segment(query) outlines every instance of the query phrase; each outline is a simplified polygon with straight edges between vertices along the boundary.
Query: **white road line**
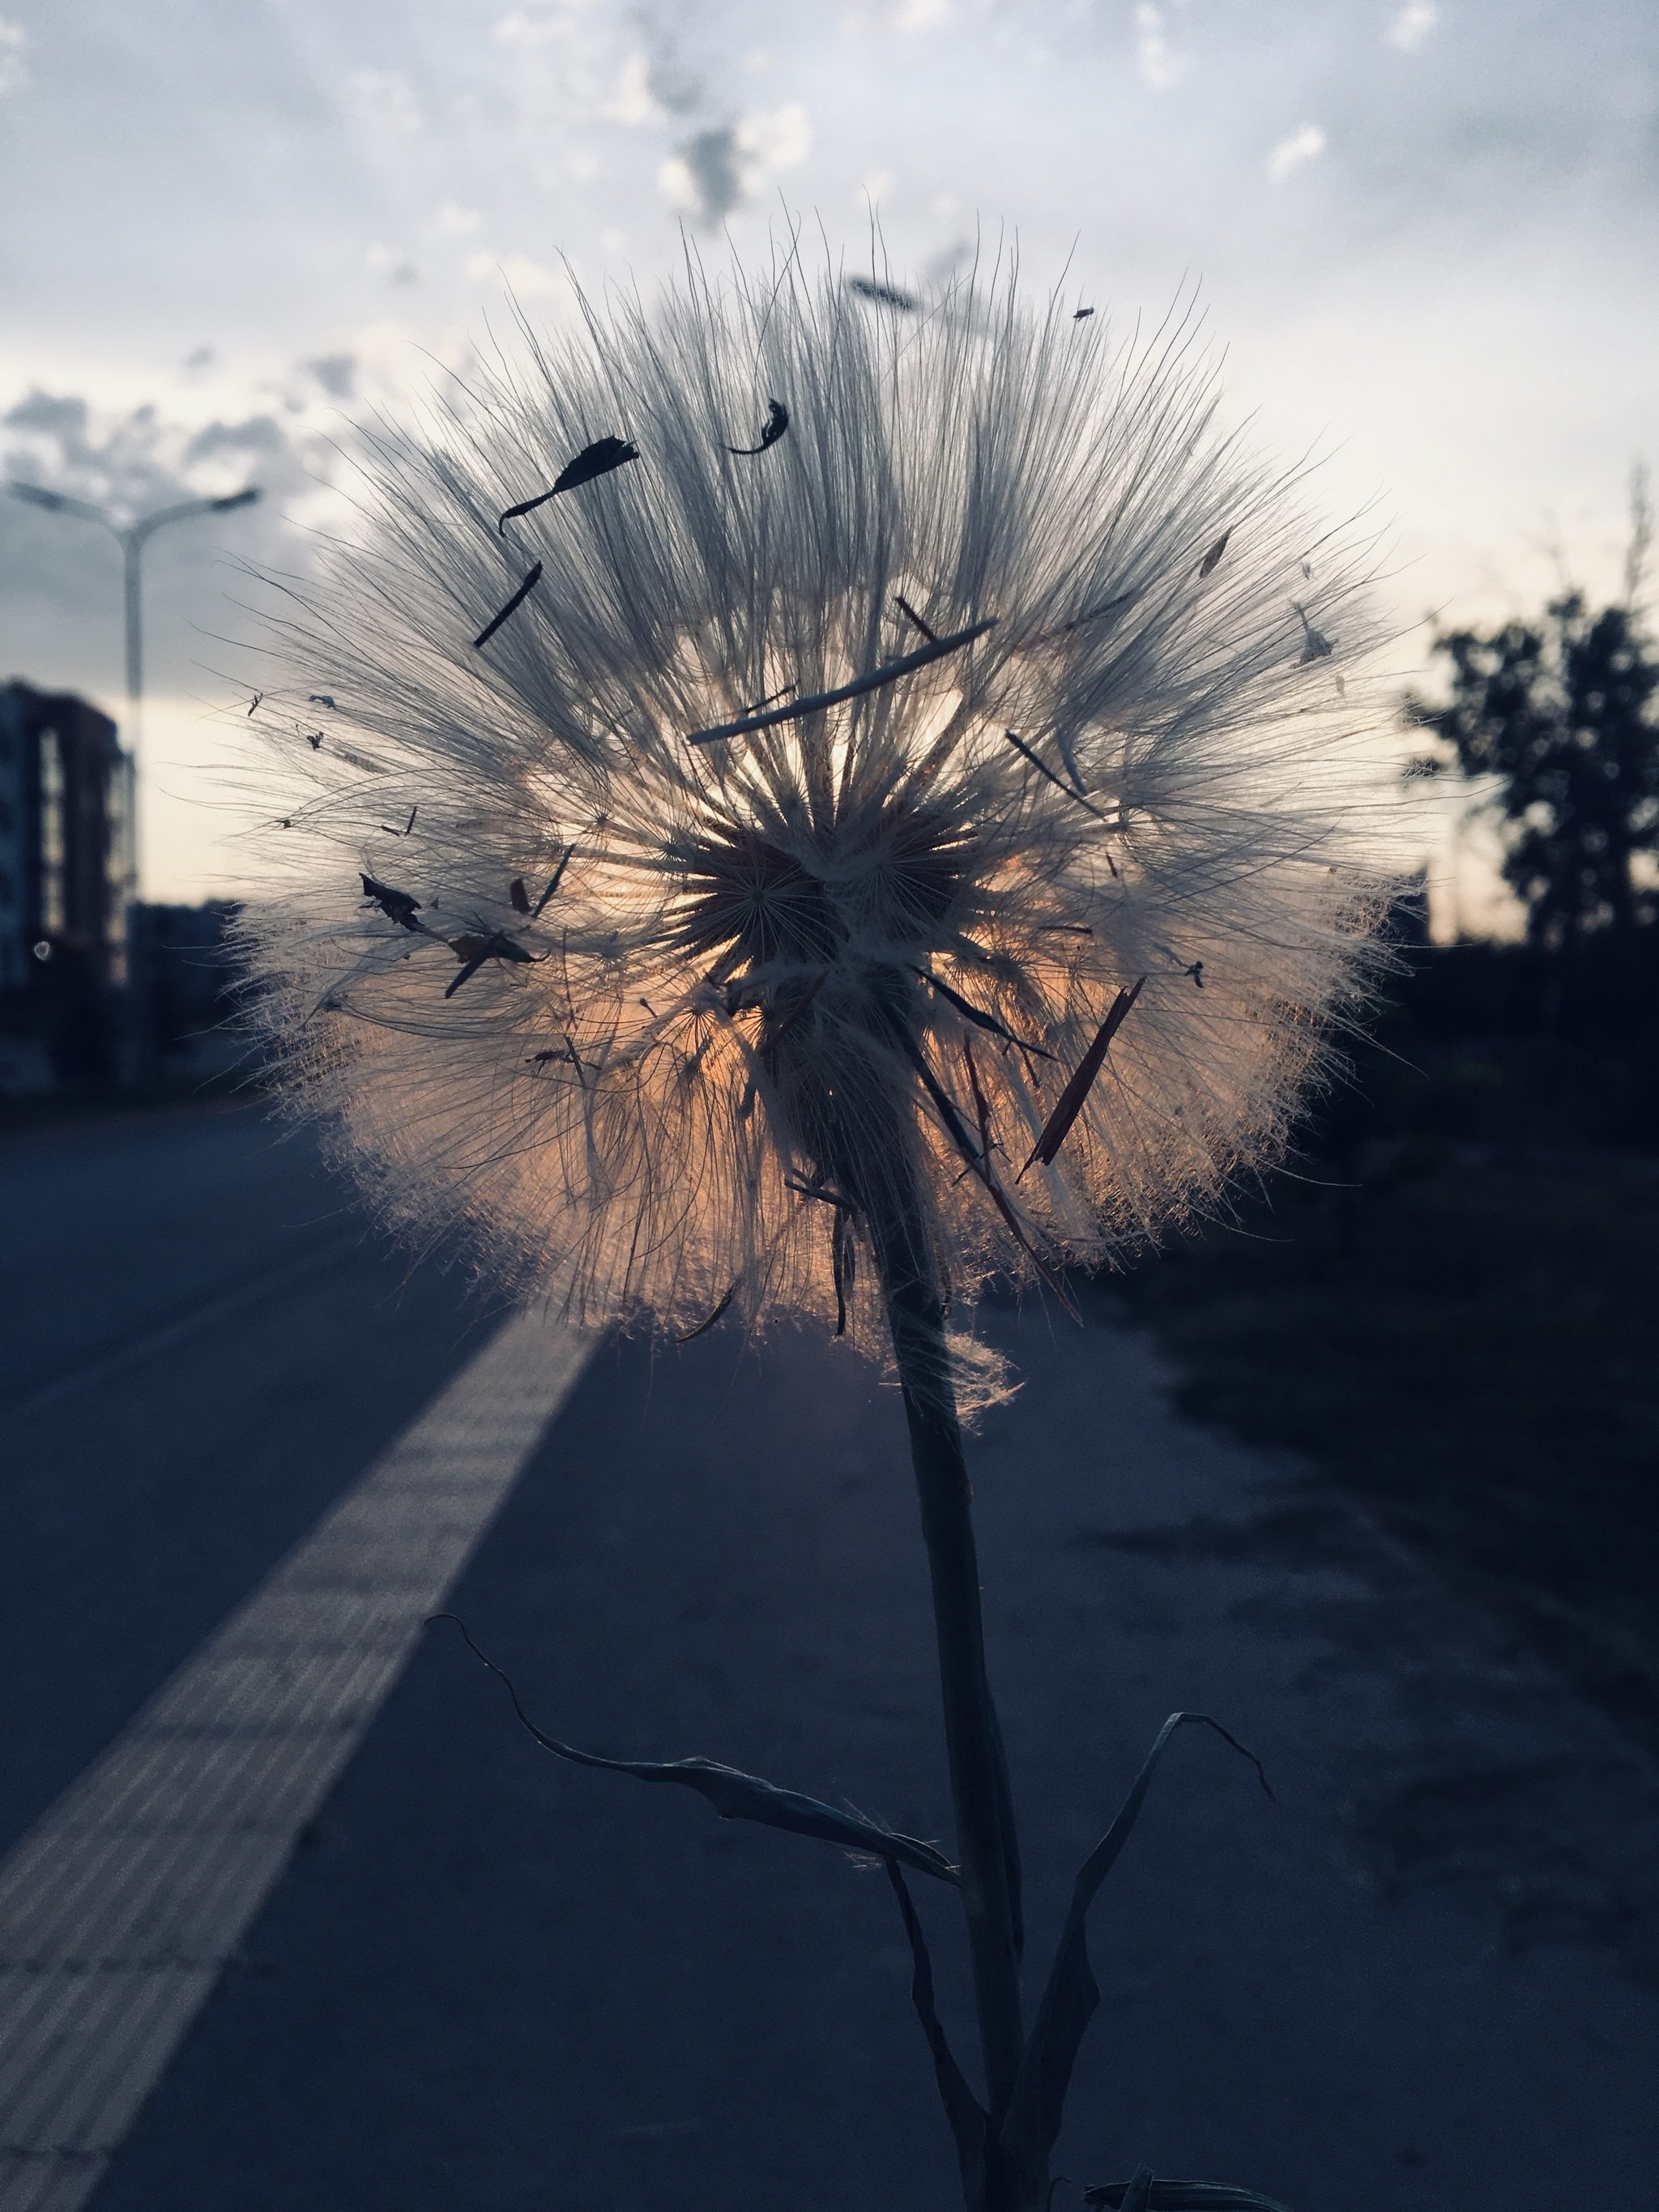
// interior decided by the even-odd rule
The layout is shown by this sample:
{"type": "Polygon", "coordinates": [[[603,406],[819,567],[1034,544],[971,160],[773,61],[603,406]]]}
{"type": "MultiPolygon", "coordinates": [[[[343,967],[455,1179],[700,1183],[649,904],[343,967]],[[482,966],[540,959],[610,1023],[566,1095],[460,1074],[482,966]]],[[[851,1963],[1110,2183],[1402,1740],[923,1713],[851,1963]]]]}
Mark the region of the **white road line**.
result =
{"type": "Polygon", "coordinates": [[[0,1867],[0,2212],[75,2212],[85,2201],[285,1865],[298,1833],[323,1801],[404,1668],[423,1618],[440,1607],[580,1374],[595,1339],[524,1314],[510,1321],[28,1832],[0,1867]]]}

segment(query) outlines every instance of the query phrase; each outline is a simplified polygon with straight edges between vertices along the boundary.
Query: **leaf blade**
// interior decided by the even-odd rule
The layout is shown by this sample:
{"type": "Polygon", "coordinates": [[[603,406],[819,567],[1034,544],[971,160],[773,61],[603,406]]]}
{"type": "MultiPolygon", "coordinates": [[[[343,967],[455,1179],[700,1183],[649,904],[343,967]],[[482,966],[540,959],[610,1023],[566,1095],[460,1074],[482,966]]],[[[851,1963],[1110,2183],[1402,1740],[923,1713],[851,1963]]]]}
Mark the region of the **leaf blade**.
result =
{"type": "Polygon", "coordinates": [[[901,1863],[954,1887],[961,1881],[957,1868],[930,1844],[878,1827],[874,1822],[735,1769],[698,1757],[664,1762],[619,1759],[582,1751],[545,1735],[526,1716],[509,1677],[481,1650],[458,1615],[440,1613],[428,1621],[452,1620],[482,1664],[502,1680],[519,1720],[543,1749],[572,1764],[624,1774],[645,1782],[670,1783],[693,1789],[704,1796],[722,1820],[745,1820],[836,1844],[842,1847],[901,1863]]]}

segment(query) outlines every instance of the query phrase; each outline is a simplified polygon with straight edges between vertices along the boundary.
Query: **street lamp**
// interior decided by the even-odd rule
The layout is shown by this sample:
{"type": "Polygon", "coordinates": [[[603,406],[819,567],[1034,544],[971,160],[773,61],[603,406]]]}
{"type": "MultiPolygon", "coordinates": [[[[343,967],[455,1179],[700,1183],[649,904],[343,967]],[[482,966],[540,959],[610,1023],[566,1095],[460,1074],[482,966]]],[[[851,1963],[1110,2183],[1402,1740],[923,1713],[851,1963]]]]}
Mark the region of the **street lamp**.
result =
{"type": "Polygon", "coordinates": [[[167,524],[205,514],[228,512],[252,504],[262,495],[258,487],[251,487],[220,498],[190,500],[126,525],[118,524],[105,509],[76,497],[14,480],[9,488],[14,496],[50,512],[64,513],[100,525],[113,535],[124,551],[125,576],[126,688],[132,741],[136,744],[141,732],[143,683],[141,563],[143,549],[155,532],[167,524]]]}

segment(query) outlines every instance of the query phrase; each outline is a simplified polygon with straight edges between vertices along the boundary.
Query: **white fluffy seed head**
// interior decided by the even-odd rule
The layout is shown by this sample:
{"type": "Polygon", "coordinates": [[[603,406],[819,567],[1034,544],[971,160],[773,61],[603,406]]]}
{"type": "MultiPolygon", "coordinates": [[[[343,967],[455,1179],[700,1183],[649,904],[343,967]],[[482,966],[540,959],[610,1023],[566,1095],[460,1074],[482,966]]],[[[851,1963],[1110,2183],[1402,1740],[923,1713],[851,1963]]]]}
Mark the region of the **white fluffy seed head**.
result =
{"type": "Polygon", "coordinates": [[[1296,494],[1215,432],[1213,379],[1179,340],[1137,349],[1054,301],[1028,313],[1009,275],[971,279],[926,316],[871,302],[788,261],[714,288],[696,270],[651,313],[627,301],[486,386],[422,437],[382,441],[360,544],[337,551],[286,641],[295,684],[259,708],[276,766],[262,784],[258,849],[270,881],[245,921],[253,1006],[291,1103],[321,1117],[392,1218],[420,1237],[464,1229],[495,1278],[589,1322],[648,1317],[682,1334],[722,1312],[805,1311],[866,1333],[877,1318],[866,1231],[896,1190],[920,1188],[928,1240],[959,1295],[987,1276],[1109,1261],[1212,1200],[1240,1168],[1272,1158],[1363,988],[1379,885],[1367,867],[1355,657],[1371,640],[1358,568],[1316,535],[1296,494]],[[696,733],[852,684],[941,639],[974,638],[846,698],[738,736],[692,744],[696,733]],[[629,440],[639,456],[497,526],[596,441],[629,440]],[[1064,1097],[1115,1008],[1119,1023],[1079,1109],[1064,1097]],[[538,562],[540,580],[481,650],[471,641],[538,562]],[[759,453],[756,435],[775,398],[789,428],[759,453]]]}

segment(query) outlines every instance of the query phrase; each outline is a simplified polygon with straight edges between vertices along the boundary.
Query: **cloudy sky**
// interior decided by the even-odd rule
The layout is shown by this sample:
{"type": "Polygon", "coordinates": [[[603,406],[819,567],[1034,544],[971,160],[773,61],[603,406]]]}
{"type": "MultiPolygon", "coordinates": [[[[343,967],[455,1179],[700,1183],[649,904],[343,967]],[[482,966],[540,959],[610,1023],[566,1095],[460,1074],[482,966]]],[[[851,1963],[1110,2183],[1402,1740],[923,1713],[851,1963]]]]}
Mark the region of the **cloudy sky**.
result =
{"type": "MultiPolygon", "coordinates": [[[[678,258],[684,225],[710,254],[762,252],[787,206],[866,261],[873,207],[895,270],[925,289],[988,240],[1017,238],[1023,265],[1130,321],[1194,287],[1224,363],[1229,408],[1286,458],[1317,445],[1330,507],[1384,520],[1401,683],[1423,666],[1429,610],[1467,622],[1537,602],[1565,566],[1595,589],[1615,589],[1632,462],[1659,456],[1659,10],[1622,0],[829,0],[809,9],[741,0],[0,0],[0,467],[130,512],[258,482],[258,507],[158,537],[150,553],[144,869],[150,896],[194,896],[234,882],[208,770],[237,681],[256,679],[237,560],[296,567],[364,410],[399,405],[506,324],[508,289],[534,319],[569,313],[568,279],[654,283],[678,258]]],[[[119,556],[97,530],[0,499],[0,671],[120,702],[119,556]]]]}

